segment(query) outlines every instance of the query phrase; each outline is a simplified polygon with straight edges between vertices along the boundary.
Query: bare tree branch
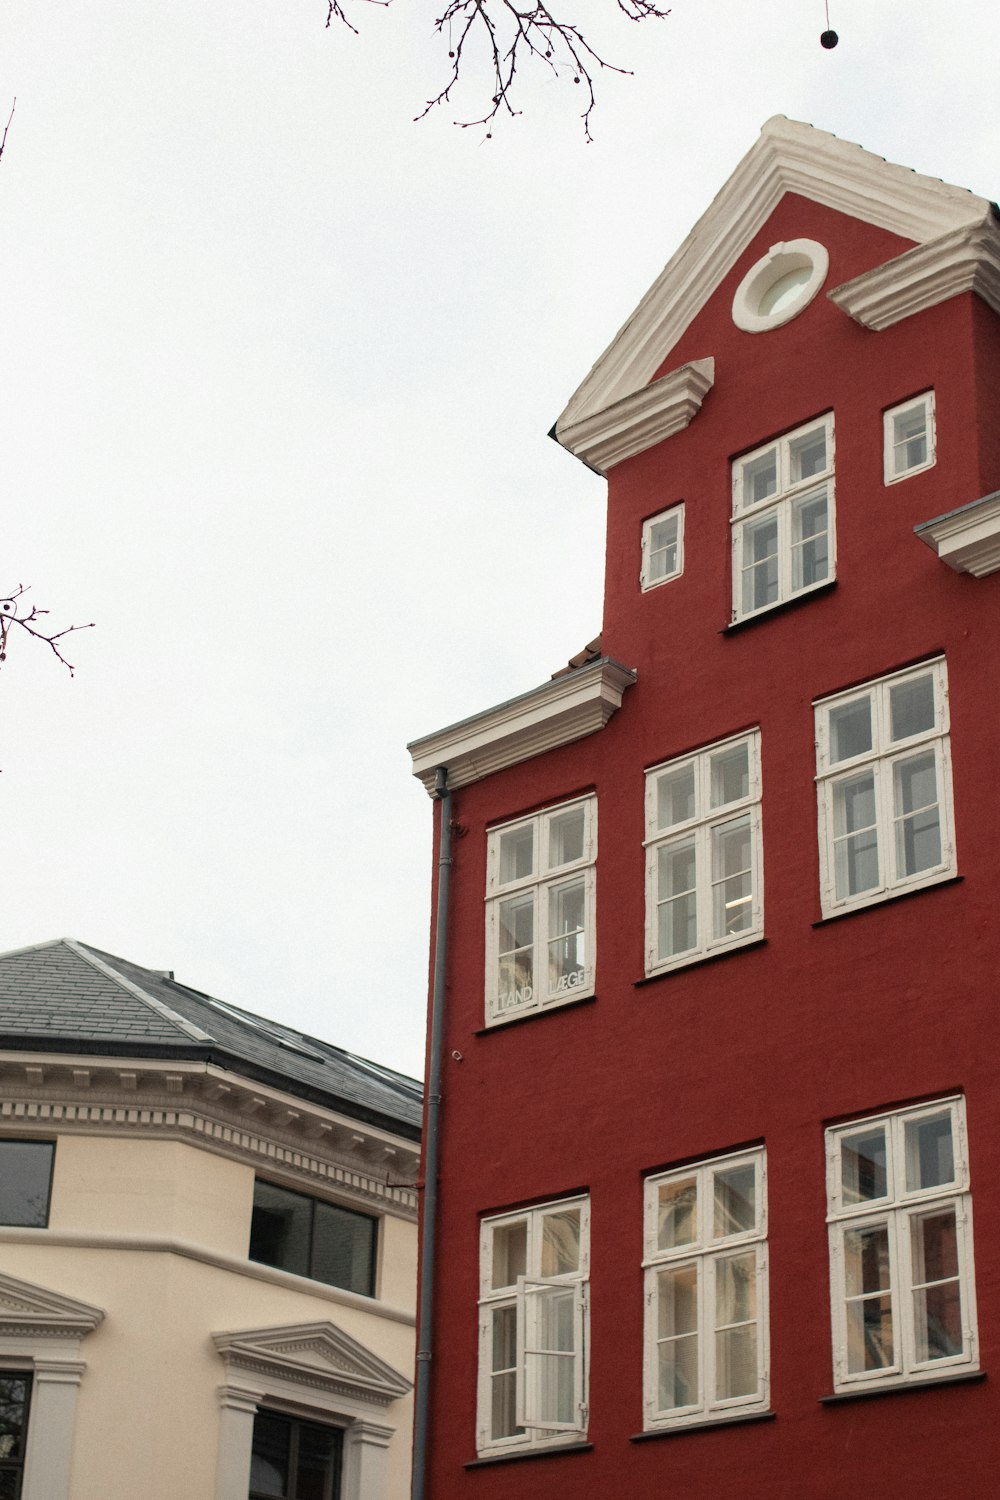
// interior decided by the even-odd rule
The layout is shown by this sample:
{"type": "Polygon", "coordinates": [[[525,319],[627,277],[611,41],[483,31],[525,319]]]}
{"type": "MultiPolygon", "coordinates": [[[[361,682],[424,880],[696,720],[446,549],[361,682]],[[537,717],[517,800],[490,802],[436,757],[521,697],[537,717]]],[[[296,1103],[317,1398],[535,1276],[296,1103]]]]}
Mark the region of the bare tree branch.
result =
{"type": "Polygon", "coordinates": [[[8,120],[3,132],[2,140],[0,140],[0,158],[2,158],[3,152],[6,145],[7,136],[16,106],[16,95],[13,100],[12,107],[8,120]]]}
{"type": "Polygon", "coordinates": [[[9,635],[16,626],[33,638],[47,644],[59,662],[63,664],[72,676],[76,670],[63,653],[60,643],[66,636],[77,631],[93,628],[93,622],[83,625],[72,625],[56,632],[48,630],[42,621],[49,611],[39,608],[25,598],[28,588],[20,583],[8,596],[0,596],[0,667],[6,661],[9,635]]]}

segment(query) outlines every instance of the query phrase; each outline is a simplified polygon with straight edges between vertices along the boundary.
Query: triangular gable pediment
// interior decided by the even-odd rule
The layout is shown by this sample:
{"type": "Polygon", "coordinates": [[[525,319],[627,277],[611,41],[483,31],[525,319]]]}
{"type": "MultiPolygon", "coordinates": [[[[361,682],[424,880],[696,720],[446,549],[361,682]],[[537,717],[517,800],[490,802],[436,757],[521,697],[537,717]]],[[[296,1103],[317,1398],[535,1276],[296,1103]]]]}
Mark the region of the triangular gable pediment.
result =
{"type": "Polygon", "coordinates": [[[778,116],[768,121],[752,147],[576,392],[555,425],[555,435],[572,451],[591,463],[594,418],[615,406],[619,428],[622,413],[651,382],[703,307],[786,193],[794,193],[921,245],[990,219],[991,203],[968,191],[913,172],[811,126],[778,116]]]}
{"type": "Polygon", "coordinates": [[[105,1318],[103,1310],[46,1288],[0,1273],[0,1337],[20,1336],[77,1338],[91,1331],[105,1318]]]}
{"type": "Polygon", "coordinates": [[[412,1382],[330,1321],[308,1323],[213,1334],[213,1343],[229,1365],[262,1372],[295,1383],[331,1383],[352,1388],[355,1392],[389,1401],[407,1394],[412,1382]]]}

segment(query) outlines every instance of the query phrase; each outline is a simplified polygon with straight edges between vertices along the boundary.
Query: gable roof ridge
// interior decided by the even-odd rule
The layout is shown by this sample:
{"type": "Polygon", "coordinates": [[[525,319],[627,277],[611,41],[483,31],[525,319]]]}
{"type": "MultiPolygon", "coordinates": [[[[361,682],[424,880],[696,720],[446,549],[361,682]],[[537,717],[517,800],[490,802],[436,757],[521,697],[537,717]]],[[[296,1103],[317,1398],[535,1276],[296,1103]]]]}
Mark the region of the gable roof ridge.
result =
{"type": "Polygon", "coordinates": [[[805,123],[775,115],[766,122],[757,141],[747,152],[568,402],[554,429],[560,442],[569,428],[647,386],[719,284],[768,219],[781,197],[789,191],[922,244],[954,229],[984,220],[993,213],[990,201],[967,190],[887,161],[866,149],[805,123]]]}
{"type": "Polygon", "coordinates": [[[73,952],[88,963],[103,976],[110,979],[162,1018],[167,1020],[192,1039],[203,1042],[212,1042],[213,1038],[163,1002],[149,994],[110,965],[81,943],[73,939],[65,938],[60,940],[73,952]]]}

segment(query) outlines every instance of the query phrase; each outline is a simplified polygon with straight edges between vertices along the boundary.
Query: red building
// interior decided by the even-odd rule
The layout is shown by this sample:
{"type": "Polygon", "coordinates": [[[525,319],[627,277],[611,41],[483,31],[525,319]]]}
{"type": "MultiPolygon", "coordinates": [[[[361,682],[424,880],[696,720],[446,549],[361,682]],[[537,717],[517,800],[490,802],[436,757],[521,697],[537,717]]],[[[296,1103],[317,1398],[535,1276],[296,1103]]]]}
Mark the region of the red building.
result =
{"type": "Polygon", "coordinates": [[[429,1428],[424,1491],[435,1500],[697,1497],[782,1500],[994,1496],[999,1486],[1000,1424],[988,1376],[1000,1370],[1000,1085],[998,857],[1000,834],[1000,448],[1000,222],[991,203],[781,117],[771,122],[568,405],[556,429],[561,444],[608,479],[606,598],[601,640],[538,689],[412,744],[415,772],[432,791],[450,884],[436,972],[441,1011],[439,1161],[426,1164],[434,1204],[429,1428]]]}

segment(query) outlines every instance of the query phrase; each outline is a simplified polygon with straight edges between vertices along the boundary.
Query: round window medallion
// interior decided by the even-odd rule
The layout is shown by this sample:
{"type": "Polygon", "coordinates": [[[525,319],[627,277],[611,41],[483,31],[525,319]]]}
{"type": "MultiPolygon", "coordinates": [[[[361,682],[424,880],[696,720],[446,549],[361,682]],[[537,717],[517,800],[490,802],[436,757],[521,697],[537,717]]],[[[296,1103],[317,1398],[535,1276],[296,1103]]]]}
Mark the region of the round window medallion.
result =
{"type": "Polygon", "coordinates": [[[828,270],[828,252],[817,242],[805,238],[773,245],[766,255],[754,264],[740,283],[733,300],[732,316],[737,327],[751,333],[763,332],[783,325],[799,314],[813,300],[825,281],[828,270]]]}

